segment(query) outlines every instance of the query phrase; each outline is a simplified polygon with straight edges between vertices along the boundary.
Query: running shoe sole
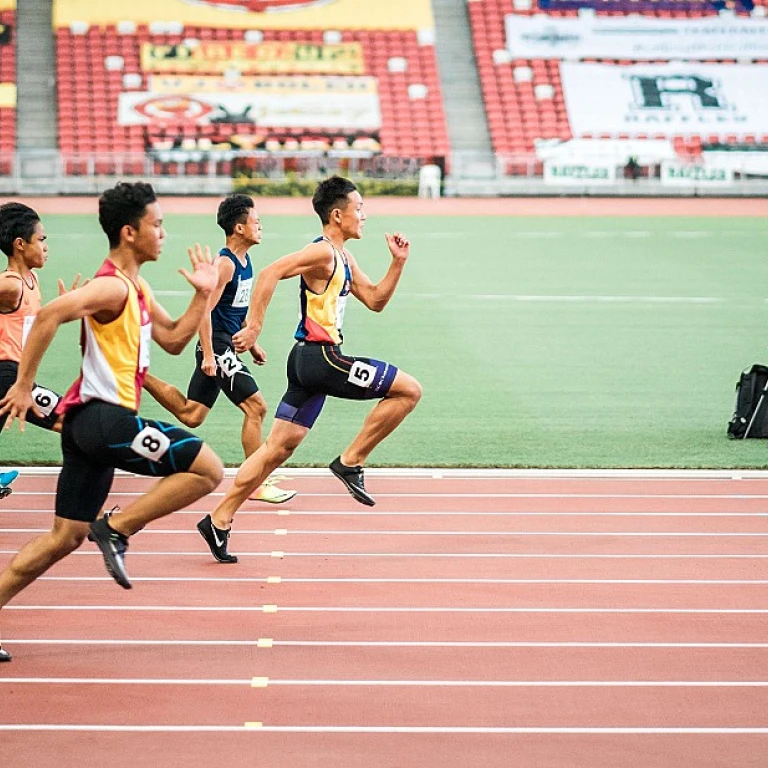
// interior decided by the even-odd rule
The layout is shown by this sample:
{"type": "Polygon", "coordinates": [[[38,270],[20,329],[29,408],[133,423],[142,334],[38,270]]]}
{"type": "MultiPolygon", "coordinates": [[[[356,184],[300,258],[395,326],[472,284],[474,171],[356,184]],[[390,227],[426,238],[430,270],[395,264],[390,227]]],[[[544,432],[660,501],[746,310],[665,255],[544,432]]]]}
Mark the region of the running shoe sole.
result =
{"type": "Polygon", "coordinates": [[[345,486],[356,501],[367,506],[374,506],[376,502],[365,490],[360,488],[348,480],[343,473],[334,468],[334,463],[328,466],[331,471],[345,486]]]}
{"type": "Polygon", "coordinates": [[[131,589],[132,585],[124,568],[122,558],[113,547],[109,534],[105,537],[99,534],[97,524],[102,521],[104,528],[107,524],[102,520],[91,524],[90,528],[91,532],[88,535],[88,540],[94,543],[98,546],[102,553],[106,569],[116,582],[125,589],[131,589]]]}

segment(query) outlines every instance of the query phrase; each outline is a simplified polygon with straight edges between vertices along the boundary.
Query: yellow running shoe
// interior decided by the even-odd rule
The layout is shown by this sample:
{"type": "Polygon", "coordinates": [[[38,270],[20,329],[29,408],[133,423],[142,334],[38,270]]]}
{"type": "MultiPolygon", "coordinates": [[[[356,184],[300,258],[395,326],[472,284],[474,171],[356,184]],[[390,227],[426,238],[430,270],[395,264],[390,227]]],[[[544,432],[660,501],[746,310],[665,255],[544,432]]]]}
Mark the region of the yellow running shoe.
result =
{"type": "Polygon", "coordinates": [[[274,504],[281,504],[291,500],[297,495],[297,490],[285,490],[278,487],[272,482],[267,481],[256,490],[253,495],[249,497],[249,500],[258,501],[274,504]]]}

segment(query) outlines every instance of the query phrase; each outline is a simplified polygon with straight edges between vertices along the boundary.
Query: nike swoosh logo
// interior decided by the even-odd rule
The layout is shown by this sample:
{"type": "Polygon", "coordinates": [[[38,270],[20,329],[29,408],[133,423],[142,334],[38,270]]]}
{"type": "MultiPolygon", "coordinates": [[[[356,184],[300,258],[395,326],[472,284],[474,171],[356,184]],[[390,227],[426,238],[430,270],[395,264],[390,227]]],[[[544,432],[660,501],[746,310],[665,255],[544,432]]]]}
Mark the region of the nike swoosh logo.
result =
{"type": "Polygon", "coordinates": [[[217,546],[222,547],[224,544],[224,540],[220,540],[216,532],[216,528],[212,525],[211,527],[213,535],[213,537],[217,545],[217,546]]]}

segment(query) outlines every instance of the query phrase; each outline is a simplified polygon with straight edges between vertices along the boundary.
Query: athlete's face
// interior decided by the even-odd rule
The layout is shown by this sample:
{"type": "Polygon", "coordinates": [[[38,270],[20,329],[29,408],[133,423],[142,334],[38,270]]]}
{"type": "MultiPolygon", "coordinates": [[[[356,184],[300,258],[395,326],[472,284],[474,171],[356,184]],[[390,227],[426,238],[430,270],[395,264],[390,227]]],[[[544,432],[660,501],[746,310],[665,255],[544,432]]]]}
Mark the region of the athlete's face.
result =
{"type": "Polygon", "coordinates": [[[128,226],[128,239],[139,256],[142,263],[146,261],[154,261],[158,259],[162,250],[166,234],[163,225],[162,215],[159,203],[155,202],[147,205],[143,216],[139,219],[137,227],[128,226]]]}
{"type": "Polygon", "coordinates": [[[30,241],[26,242],[21,238],[17,239],[23,254],[24,262],[29,269],[42,268],[47,260],[48,247],[47,238],[42,223],[38,221],[30,241]]]}
{"type": "Polygon", "coordinates": [[[347,195],[347,205],[342,209],[334,209],[333,214],[339,217],[339,225],[344,235],[345,239],[361,239],[363,232],[363,228],[367,217],[363,209],[363,201],[359,192],[355,190],[347,195]]]}
{"type": "Polygon", "coordinates": [[[236,233],[241,235],[245,240],[254,245],[260,244],[262,237],[262,226],[259,215],[255,208],[249,209],[247,217],[245,221],[236,225],[236,233]]]}

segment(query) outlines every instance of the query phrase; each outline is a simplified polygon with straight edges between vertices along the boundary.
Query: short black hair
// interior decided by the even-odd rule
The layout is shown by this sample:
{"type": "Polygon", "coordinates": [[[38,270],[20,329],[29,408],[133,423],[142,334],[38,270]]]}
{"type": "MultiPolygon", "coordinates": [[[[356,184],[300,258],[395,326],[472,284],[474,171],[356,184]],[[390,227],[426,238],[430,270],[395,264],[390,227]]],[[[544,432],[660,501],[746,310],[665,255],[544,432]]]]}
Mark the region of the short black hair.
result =
{"type": "Polygon", "coordinates": [[[319,183],[312,199],[313,207],[324,226],[330,222],[330,214],[334,208],[345,208],[348,201],[347,196],[358,188],[348,179],[338,176],[332,176],[319,183]]]}
{"type": "Polygon", "coordinates": [[[105,191],[99,199],[99,221],[102,228],[108,238],[110,247],[115,249],[120,243],[120,233],[123,227],[127,224],[137,229],[139,220],[144,216],[147,206],[157,201],[155,193],[151,185],[145,182],[138,182],[134,183],[120,182],[116,186],[105,191]]]}
{"type": "Polygon", "coordinates": [[[13,242],[20,237],[26,242],[30,242],[34,234],[36,226],[40,222],[40,218],[36,211],[24,204],[16,202],[10,202],[0,206],[0,249],[9,258],[13,253],[13,242]]]}
{"type": "Polygon", "coordinates": [[[240,193],[236,193],[228,196],[220,203],[217,214],[217,223],[224,231],[227,236],[231,236],[237,223],[244,223],[247,217],[249,212],[255,205],[253,200],[250,196],[240,193]]]}

